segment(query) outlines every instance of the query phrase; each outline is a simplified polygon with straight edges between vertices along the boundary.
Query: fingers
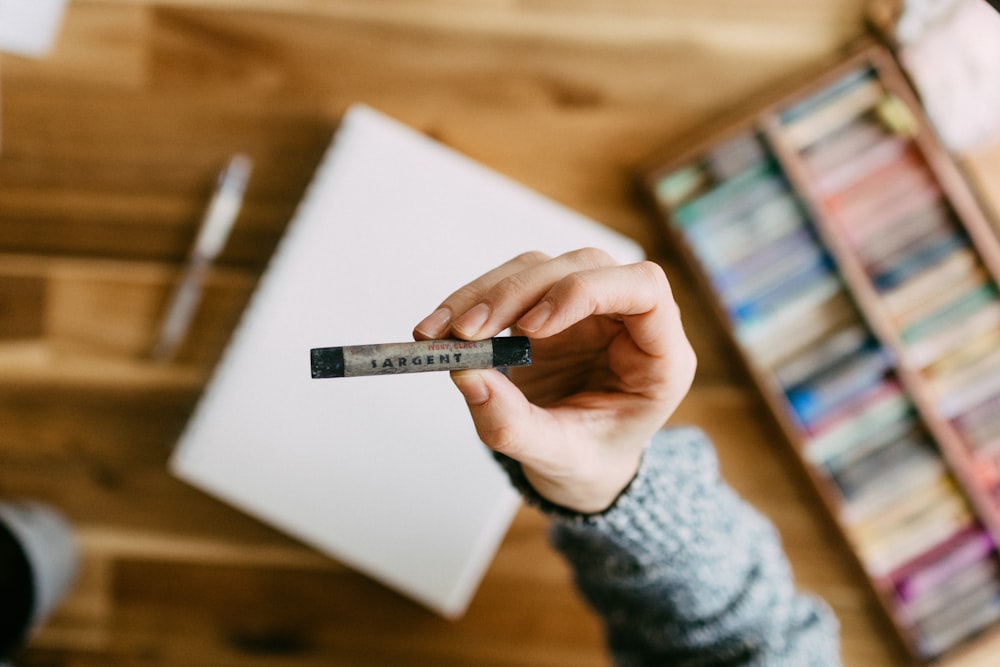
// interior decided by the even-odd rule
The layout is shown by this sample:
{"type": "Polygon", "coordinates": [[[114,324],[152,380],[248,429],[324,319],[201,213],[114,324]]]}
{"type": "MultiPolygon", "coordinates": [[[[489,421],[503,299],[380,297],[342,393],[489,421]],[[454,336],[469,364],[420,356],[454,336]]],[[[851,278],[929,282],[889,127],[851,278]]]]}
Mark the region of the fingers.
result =
{"type": "Polygon", "coordinates": [[[661,268],[651,261],[622,266],[603,267],[571,274],[554,283],[532,308],[516,322],[517,327],[532,337],[543,338],[553,335],[592,315],[602,315],[622,320],[638,348],[649,355],[660,356],[667,353],[675,335],[682,334],[679,313],[666,277],[661,268]]]}
{"type": "Polygon", "coordinates": [[[461,338],[482,339],[497,335],[512,325],[527,311],[533,308],[556,283],[574,273],[615,265],[614,259],[602,251],[593,249],[582,249],[551,259],[540,253],[530,253],[520,256],[477,279],[448,297],[435,312],[423,320],[414,330],[415,336],[427,338],[444,336],[449,333],[461,338]]]}
{"type": "Polygon", "coordinates": [[[657,264],[648,261],[619,267],[610,256],[600,250],[582,249],[551,259],[540,253],[524,254],[487,273],[449,296],[438,309],[415,327],[414,334],[418,339],[437,338],[451,335],[468,339],[482,339],[496,335],[515,324],[523,333],[535,338],[544,338],[560,332],[592,315],[603,315],[624,321],[636,345],[646,354],[665,355],[677,335],[683,336],[678,310],[665,274],[657,264]]]}
{"type": "Polygon", "coordinates": [[[490,448],[516,458],[520,458],[521,450],[538,439],[538,428],[540,419],[544,423],[546,419],[545,413],[529,403],[522,393],[500,372],[490,369],[452,372],[451,378],[465,399],[480,439],[490,448]]]}
{"type": "Polygon", "coordinates": [[[500,266],[495,268],[452,294],[430,315],[416,325],[413,332],[415,339],[422,340],[446,337],[450,333],[454,316],[463,314],[484,300],[486,292],[507,277],[521,271],[549,260],[549,256],[539,252],[527,252],[516,257],[500,266]]]}

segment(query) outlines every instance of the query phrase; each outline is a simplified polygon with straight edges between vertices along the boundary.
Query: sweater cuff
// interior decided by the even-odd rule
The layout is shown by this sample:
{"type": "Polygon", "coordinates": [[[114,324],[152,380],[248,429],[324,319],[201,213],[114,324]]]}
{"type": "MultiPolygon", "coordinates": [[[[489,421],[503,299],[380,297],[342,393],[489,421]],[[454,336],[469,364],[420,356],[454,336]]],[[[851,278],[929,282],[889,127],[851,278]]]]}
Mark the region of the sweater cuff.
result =
{"type": "Polygon", "coordinates": [[[636,515],[637,510],[676,496],[681,489],[715,483],[719,474],[713,447],[701,430],[690,426],[664,428],[656,434],[643,454],[637,473],[614,502],[600,513],[581,513],[551,502],[536,492],[525,475],[519,462],[495,451],[493,455],[527,503],[561,523],[578,524],[618,524],[636,515]],[[701,474],[690,474],[696,470],[701,474]]]}

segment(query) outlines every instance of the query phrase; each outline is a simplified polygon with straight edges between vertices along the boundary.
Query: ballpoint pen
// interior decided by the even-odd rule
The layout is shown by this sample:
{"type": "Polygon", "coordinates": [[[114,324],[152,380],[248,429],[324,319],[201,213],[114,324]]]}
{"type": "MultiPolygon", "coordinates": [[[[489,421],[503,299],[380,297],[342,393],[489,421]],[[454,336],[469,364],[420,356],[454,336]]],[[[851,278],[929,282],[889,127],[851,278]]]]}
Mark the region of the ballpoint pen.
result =
{"type": "Polygon", "coordinates": [[[231,158],[221,173],[211,201],[203,219],[183,273],[175,287],[159,331],[159,337],[152,351],[152,358],[159,362],[167,362],[173,359],[187,332],[201,297],[205,274],[224,246],[242,205],[243,197],[252,167],[252,162],[249,157],[239,154],[231,158]]]}

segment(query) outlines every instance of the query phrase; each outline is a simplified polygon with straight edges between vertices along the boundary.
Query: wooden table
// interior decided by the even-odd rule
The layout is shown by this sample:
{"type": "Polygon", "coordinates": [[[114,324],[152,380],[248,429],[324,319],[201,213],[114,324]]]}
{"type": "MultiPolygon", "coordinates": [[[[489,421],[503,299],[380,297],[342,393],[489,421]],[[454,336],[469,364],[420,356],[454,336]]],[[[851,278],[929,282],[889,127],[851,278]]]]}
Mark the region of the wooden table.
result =
{"type": "MultiPolygon", "coordinates": [[[[701,424],[717,442],[727,479],[778,525],[801,586],[825,596],[842,620],[845,664],[869,667],[900,664],[903,656],[797,466],[790,461],[720,333],[635,195],[631,171],[642,159],[713,115],[823,59],[864,31],[861,0],[769,1],[597,1],[298,0],[238,2],[234,0],[76,0],[71,4],[57,49],[45,60],[2,58],[3,152],[0,156],[0,497],[39,497],[65,510],[78,529],[84,559],[79,581],[53,618],[36,636],[21,665],[553,665],[607,665],[599,624],[577,596],[564,563],[547,547],[544,520],[531,510],[520,512],[466,617],[447,621],[172,478],[163,465],[234,325],[347,105],[365,101],[528,186],[637,239],[669,271],[700,359],[699,378],[676,419],[701,424]],[[257,166],[244,211],[216,270],[178,363],[162,368],[145,360],[169,289],[187,252],[219,167],[237,150],[251,154],[257,166]]],[[[993,664],[983,649],[962,664],[993,664]]],[[[978,178],[991,184],[988,158],[978,178]]]]}

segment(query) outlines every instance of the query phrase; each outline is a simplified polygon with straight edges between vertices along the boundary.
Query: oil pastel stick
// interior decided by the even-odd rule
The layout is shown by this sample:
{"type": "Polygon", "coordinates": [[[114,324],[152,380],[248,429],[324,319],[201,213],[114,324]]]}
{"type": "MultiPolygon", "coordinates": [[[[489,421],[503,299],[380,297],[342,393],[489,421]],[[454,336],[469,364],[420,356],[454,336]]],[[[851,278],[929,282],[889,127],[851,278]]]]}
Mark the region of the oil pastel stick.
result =
{"type": "Polygon", "coordinates": [[[531,365],[531,341],[526,337],[512,336],[476,341],[444,339],[410,342],[315,348],[311,349],[311,368],[312,378],[350,377],[482,368],[496,368],[531,365]]]}

